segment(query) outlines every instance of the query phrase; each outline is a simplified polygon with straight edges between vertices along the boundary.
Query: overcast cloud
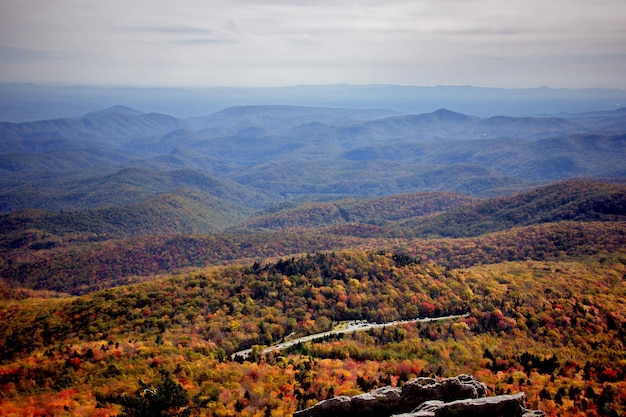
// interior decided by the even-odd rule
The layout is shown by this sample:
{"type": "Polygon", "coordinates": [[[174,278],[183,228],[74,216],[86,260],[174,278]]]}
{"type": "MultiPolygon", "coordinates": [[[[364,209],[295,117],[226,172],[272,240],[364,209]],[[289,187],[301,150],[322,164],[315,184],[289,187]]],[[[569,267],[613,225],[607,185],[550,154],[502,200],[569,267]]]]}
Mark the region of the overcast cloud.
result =
{"type": "Polygon", "coordinates": [[[370,83],[424,85],[469,85],[503,87],[536,87],[545,85],[556,88],[613,87],[626,89],[626,0],[328,0],[0,0],[0,81],[66,84],[154,86],[277,86],[301,84],[370,83]]]}

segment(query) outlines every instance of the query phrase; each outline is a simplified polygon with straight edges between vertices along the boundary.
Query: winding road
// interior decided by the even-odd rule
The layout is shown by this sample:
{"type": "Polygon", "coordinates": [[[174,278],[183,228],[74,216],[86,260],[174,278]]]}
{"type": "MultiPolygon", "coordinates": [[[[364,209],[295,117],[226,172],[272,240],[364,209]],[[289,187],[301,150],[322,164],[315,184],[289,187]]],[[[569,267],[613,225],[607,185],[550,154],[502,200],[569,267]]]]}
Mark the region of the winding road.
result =
{"type": "MultiPolygon", "coordinates": [[[[394,321],[383,323],[371,323],[364,321],[356,321],[342,322],[332,330],[314,334],[279,343],[262,349],[260,353],[265,354],[277,350],[282,350],[297,344],[320,339],[330,335],[360,331],[364,331],[372,329],[411,323],[424,323],[449,320],[468,317],[469,313],[459,315],[453,315],[438,317],[412,319],[408,320],[394,321]]],[[[245,359],[251,354],[252,349],[246,349],[234,353],[230,356],[233,360],[238,357],[245,359]]]]}

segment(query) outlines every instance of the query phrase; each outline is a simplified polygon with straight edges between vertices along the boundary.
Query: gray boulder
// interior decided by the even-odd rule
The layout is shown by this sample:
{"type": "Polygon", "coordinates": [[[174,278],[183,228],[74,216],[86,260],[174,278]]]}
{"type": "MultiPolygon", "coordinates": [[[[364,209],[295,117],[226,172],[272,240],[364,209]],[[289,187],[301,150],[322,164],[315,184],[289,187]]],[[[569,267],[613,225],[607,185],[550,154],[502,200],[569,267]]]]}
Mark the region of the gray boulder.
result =
{"type": "Polygon", "coordinates": [[[486,395],[486,386],[469,375],[461,375],[457,377],[443,379],[439,382],[432,378],[417,378],[408,382],[403,387],[383,387],[370,392],[352,397],[341,396],[323,401],[310,408],[296,412],[293,417],[311,417],[328,416],[341,413],[341,417],[360,417],[389,416],[395,413],[410,411],[427,400],[439,399],[447,401],[464,398],[478,398],[486,395]]]}
{"type": "MultiPolygon", "coordinates": [[[[433,400],[424,402],[411,413],[399,414],[393,417],[451,417],[455,416],[474,417],[488,416],[491,417],[522,417],[529,411],[524,408],[524,403],[525,393],[520,393],[515,395],[504,395],[489,397],[464,399],[447,402],[439,400],[433,400]]],[[[535,414],[537,417],[542,414],[535,414]]]]}
{"type": "Polygon", "coordinates": [[[383,387],[370,392],[352,397],[340,396],[320,402],[314,406],[294,413],[294,417],[327,417],[331,416],[352,417],[382,417],[386,416],[405,417],[436,417],[461,416],[472,417],[477,416],[500,417],[537,417],[546,416],[542,412],[529,411],[524,408],[524,393],[487,397],[487,389],[484,383],[476,380],[470,375],[461,375],[438,381],[432,378],[417,378],[400,387],[383,387]]]}

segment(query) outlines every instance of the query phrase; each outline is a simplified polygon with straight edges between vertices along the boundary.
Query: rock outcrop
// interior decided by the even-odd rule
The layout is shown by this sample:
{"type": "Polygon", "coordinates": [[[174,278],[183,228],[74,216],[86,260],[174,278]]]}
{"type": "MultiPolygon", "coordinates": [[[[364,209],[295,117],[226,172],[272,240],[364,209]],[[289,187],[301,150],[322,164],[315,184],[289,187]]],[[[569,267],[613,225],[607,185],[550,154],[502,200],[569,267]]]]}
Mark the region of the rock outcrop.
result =
{"type": "Polygon", "coordinates": [[[524,408],[524,394],[486,397],[487,389],[483,383],[476,380],[470,375],[461,375],[456,377],[443,379],[438,381],[432,378],[417,378],[400,387],[383,387],[370,392],[353,397],[341,396],[323,401],[310,408],[296,412],[293,417],[325,417],[337,415],[344,417],[379,417],[383,416],[422,417],[474,416],[507,417],[535,417],[544,416],[542,412],[529,411],[524,408]]]}
{"type": "Polygon", "coordinates": [[[541,412],[526,410],[524,406],[525,393],[519,393],[519,394],[457,400],[449,402],[438,400],[427,401],[423,403],[412,412],[403,414],[394,415],[393,417],[449,417],[457,416],[471,417],[492,416],[494,417],[503,416],[537,417],[546,415],[541,412]]]}

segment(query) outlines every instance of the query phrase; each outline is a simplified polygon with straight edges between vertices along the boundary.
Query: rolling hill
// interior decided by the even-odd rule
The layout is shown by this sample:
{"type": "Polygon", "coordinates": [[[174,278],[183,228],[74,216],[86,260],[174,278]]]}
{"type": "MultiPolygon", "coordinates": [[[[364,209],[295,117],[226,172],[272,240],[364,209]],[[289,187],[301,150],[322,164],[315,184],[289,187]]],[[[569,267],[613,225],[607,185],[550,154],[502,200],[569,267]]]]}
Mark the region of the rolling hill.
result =
{"type": "Polygon", "coordinates": [[[413,236],[442,236],[459,237],[476,236],[509,228],[550,222],[571,221],[626,221],[626,186],[578,180],[571,180],[553,184],[515,195],[496,198],[464,205],[439,214],[407,220],[400,225],[401,229],[413,236]]]}
{"type": "MultiPolygon", "coordinates": [[[[516,253],[540,259],[587,253],[584,242],[589,238],[602,247],[613,249],[625,245],[624,231],[626,195],[623,185],[573,180],[534,189],[511,196],[477,200],[449,193],[392,196],[368,200],[344,200],[322,203],[308,203],[244,220],[249,211],[232,212],[230,206],[221,200],[190,192],[163,195],[140,203],[114,208],[101,208],[74,212],[54,213],[28,210],[11,213],[0,218],[0,254],[3,264],[0,273],[7,285],[74,293],[81,293],[186,267],[235,262],[239,259],[263,259],[315,251],[348,248],[411,247],[416,237],[482,237],[486,250],[467,255],[471,260],[461,264],[501,262],[516,253]],[[494,246],[485,234],[495,232],[508,233],[499,245],[494,246]],[[235,226],[234,221],[238,224],[228,233],[197,235],[235,226]],[[526,248],[529,239],[537,241],[526,248]]],[[[416,251],[415,256],[435,259],[442,265],[460,266],[443,255],[453,243],[444,239],[439,243],[427,243],[416,251]]]]}
{"type": "Polygon", "coordinates": [[[277,105],[251,105],[249,106],[234,106],[206,116],[187,118],[187,122],[193,130],[207,130],[218,131],[222,134],[231,134],[246,128],[258,128],[266,131],[291,129],[299,126],[312,124],[329,125],[367,120],[380,119],[392,116],[398,113],[389,110],[381,109],[367,109],[363,110],[357,109],[333,108],[295,106],[277,105]]]}
{"type": "Polygon", "coordinates": [[[72,210],[125,205],[142,201],[158,194],[184,189],[192,189],[243,207],[257,208],[267,205],[273,195],[226,180],[215,178],[200,171],[188,169],[168,171],[133,167],[118,170],[104,169],[94,172],[75,171],[71,173],[49,173],[45,176],[34,174],[20,181],[17,176],[12,178],[8,176],[3,180],[5,191],[0,194],[0,211],[7,212],[24,208],[34,208],[52,210],[72,210]]]}
{"type": "Polygon", "coordinates": [[[308,203],[284,210],[251,218],[238,227],[245,229],[256,228],[280,230],[315,228],[348,223],[361,223],[383,225],[395,221],[416,217],[447,210],[470,202],[474,199],[461,195],[445,192],[428,193],[405,195],[396,195],[373,199],[361,200],[339,200],[331,202],[315,203],[308,203]]]}
{"type": "Polygon", "coordinates": [[[162,114],[153,113],[145,114],[121,107],[114,107],[99,112],[95,112],[76,119],[60,119],[19,123],[0,123],[0,130],[3,136],[3,153],[34,153],[90,147],[97,147],[101,148],[127,146],[128,140],[141,141],[150,137],[159,136],[171,131],[184,128],[183,122],[174,117],[162,114]]]}
{"type": "Polygon", "coordinates": [[[202,234],[218,232],[234,225],[250,213],[250,209],[228,203],[213,196],[195,190],[181,189],[169,193],[157,194],[139,202],[112,207],[93,208],[79,211],[67,211],[57,212],[29,209],[19,210],[0,217],[0,227],[7,233],[22,233],[36,230],[51,239],[58,238],[60,242],[64,236],[78,239],[85,236],[90,240],[116,239],[137,236],[177,234],[202,234]]]}

